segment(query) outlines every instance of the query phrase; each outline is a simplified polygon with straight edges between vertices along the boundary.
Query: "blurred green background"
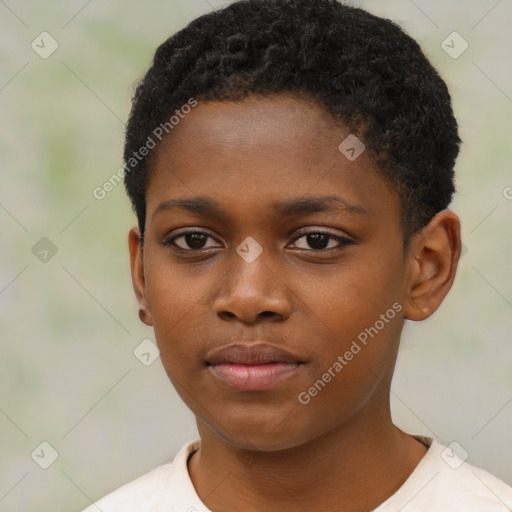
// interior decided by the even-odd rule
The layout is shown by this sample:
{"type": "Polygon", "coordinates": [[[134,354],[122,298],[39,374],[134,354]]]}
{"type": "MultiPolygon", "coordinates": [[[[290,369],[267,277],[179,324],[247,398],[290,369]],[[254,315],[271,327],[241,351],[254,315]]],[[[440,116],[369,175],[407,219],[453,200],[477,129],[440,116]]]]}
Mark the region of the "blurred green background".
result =
{"type": "MultiPolygon", "coordinates": [[[[124,0],[36,2],[0,0],[0,247],[0,362],[0,511],[78,511],[98,498],[172,458],[183,444],[198,437],[194,419],[170,385],[159,359],[145,367],[132,352],[145,338],[153,339],[153,331],[139,322],[130,279],[126,232],[136,221],[121,185],[100,201],[93,196],[94,188],[102,185],[122,164],[123,133],[135,81],[146,71],[156,46],[195,17],[224,4],[214,0],[176,0],[165,2],[124,0]],[[54,449],[59,456],[46,470],[39,466],[50,461],[54,449]]],[[[432,436],[446,445],[456,440],[469,454],[469,461],[512,483],[512,228],[511,122],[512,100],[510,25],[512,14],[511,1],[360,0],[351,3],[397,22],[416,39],[449,85],[464,144],[456,167],[458,194],[452,206],[462,219],[465,248],[454,287],[438,313],[421,324],[407,323],[391,394],[395,422],[406,431],[432,436]],[[441,45],[456,30],[469,46],[461,55],[449,54],[441,45]]]]}

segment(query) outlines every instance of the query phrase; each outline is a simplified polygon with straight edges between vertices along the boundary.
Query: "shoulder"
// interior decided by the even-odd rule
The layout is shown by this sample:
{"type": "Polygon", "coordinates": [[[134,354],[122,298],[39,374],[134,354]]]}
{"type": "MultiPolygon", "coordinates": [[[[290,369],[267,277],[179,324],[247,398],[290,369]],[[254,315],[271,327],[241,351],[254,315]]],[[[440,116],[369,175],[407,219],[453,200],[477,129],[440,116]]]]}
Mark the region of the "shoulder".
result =
{"type": "Polygon", "coordinates": [[[502,512],[509,512],[512,507],[512,488],[500,479],[486,471],[463,461],[449,448],[439,445],[438,450],[441,456],[448,460],[441,468],[438,474],[439,480],[437,487],[448,499],[444,503],[452,505],[452,510],[502,512]]]}
{"type": "Polygon", "coordinates": [[[104,512],[146,512],[160,510],[173,510],[172,496],[174,488],[180,488],[182,484],[188,477],[186,462],[189,455],[199,447],[199,440],[187,444],[182,447],[172,462],[160,466],[115,490],[93,503],[81,512],[96,512],[100,510],[104,512]]]}
{"type": "Polygon", "coordinates": [[[476,467],[466,462],[457,456],[452,449],[433,440],[427,453],[401,488],[387,501],[376,510],[380,512],[395,510],[396,505],[400,505],[402,512],[429,512],[433,511],[466,512],[509,512],[512,507],[512,488],[503,481],[484,470],[476,467]]]}

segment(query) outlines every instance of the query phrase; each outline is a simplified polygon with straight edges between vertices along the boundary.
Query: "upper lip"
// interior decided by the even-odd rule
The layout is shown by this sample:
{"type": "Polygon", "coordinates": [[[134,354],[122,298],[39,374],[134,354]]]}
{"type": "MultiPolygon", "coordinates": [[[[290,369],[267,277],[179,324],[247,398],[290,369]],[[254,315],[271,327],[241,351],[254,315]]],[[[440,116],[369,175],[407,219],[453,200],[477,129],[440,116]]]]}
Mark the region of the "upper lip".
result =
{"type": "Polygon", "coordinates": [[[238,342],[218,347],[209,352],[206,359],[209,365],[224,364],[240,364],[253,365],[275,363],[302,363],[297,357],[280,347],[264,342],[257,342],[249,343],[238,342]]]}

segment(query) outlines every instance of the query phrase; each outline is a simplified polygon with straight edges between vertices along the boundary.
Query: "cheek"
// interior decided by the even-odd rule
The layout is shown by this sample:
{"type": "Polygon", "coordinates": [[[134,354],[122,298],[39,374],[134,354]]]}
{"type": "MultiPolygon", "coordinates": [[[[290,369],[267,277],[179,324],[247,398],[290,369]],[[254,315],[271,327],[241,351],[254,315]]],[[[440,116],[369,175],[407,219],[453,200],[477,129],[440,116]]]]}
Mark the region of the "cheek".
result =
{"type": "Polygon", "coordinates": [[[307,297],[310,335],[316,332],[314,358],[309,375],[312,384],[320,379],[316,387],[323,391],[312,389],[312,394],[318,393],[318,407],[328,407],[330,400],[346,403],[364,399],[365,395],[375,386],[376,380],[394,361],[393,357],[397,348],[403,323],[400,289],[400,265],[393,259],[383,260],[341,269],[339,273],[315,288],[311,288],[302,296],[307,297]],[[324,381],[328,381],[324,389],[321,385],[324,381]]]}
{"type": "Polygon", "coordinates": [[[401,327],[401,319],[396,316],[394,308],[384,311],[386,321],[380,318],[365,326],[364,320],[358,319],[349,327],[340,319],[338,342],[323,344],[319,349],[318,358],[312,363],[303,387],[296,396],[301,405],[304,416],[311,418],[322,418],[322,425],[312,422],[309,427],[315,430],[340,424],[372,402],[376,403],[387,399],[389,380],[393,370],[401,327]]]}
{"type": "Polygon", "coordinates": [[[175,361],[179,360],[182,367],[188,368],[194,352],[192,348],[200,342],[201,336],[200,329],[205,327],[199,320],[205,316],[204,303],[207,293],[207,287],[202,285],[192,278],[184,278],[182,274],[173,269],[170,265],[161,264],[156,266],[155,261],[149,261],[147,265],[148,271],[146,275],[146,297],[153,322],[153,327],[157,343],[161,353],[161,359],[166,369],[173,366],[175,361]]]}
{"type": "Polygon", "coordinates": [[[152,315],[155,321],[169,328],[183,318],[185,324],[190,324],[189,315],[197,315],[197,309],[212,283],[204,280],[204,285],[200,278],[184,265],[178,265],[167,257],[164,251],[154,251],[157,253],[149,255],[145,263],[146,297],[152,315]]]}
{"type": "Polygon", "coordinates": [[[359,333],[372,326],[391,308],[388,315],[384,319],[387,331],[389,322],[395,318],[397,311],[393,308],[393,304],[402,302],[400,267],[391,259],[387,261],[375,259],[345,266],[340,266],[338,270],[325,277],[318,276],[320,279],[311,278],[299,293],[303,298],[312,317],[316,317],[318,321],[327,331],[336,336],[341,340],[355,339],[359,333]]]}

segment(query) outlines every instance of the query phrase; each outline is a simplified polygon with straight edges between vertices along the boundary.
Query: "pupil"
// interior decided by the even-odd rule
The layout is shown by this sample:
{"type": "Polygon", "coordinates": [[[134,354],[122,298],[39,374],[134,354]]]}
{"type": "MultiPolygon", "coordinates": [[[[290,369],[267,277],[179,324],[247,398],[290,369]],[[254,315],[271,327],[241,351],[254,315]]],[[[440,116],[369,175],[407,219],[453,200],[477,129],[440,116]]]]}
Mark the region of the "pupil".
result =
{"type": "Polygon", "coordinates": [[[308,244],[314,249],[325,249],[328,243],[329,238],[327,235],[323,234],[312,234],[307,236],[308,244]],[[322,242],[323,239],[323,244],[322,242]]]}
{"type": "Polygon", "coordinates": [[[191,248],[196,249],[200,249],[204,243],[204,241],[205,235],[204,235],[200,233],[190,233],[186,235],[186,239],[187,243],[191,248]]]}

